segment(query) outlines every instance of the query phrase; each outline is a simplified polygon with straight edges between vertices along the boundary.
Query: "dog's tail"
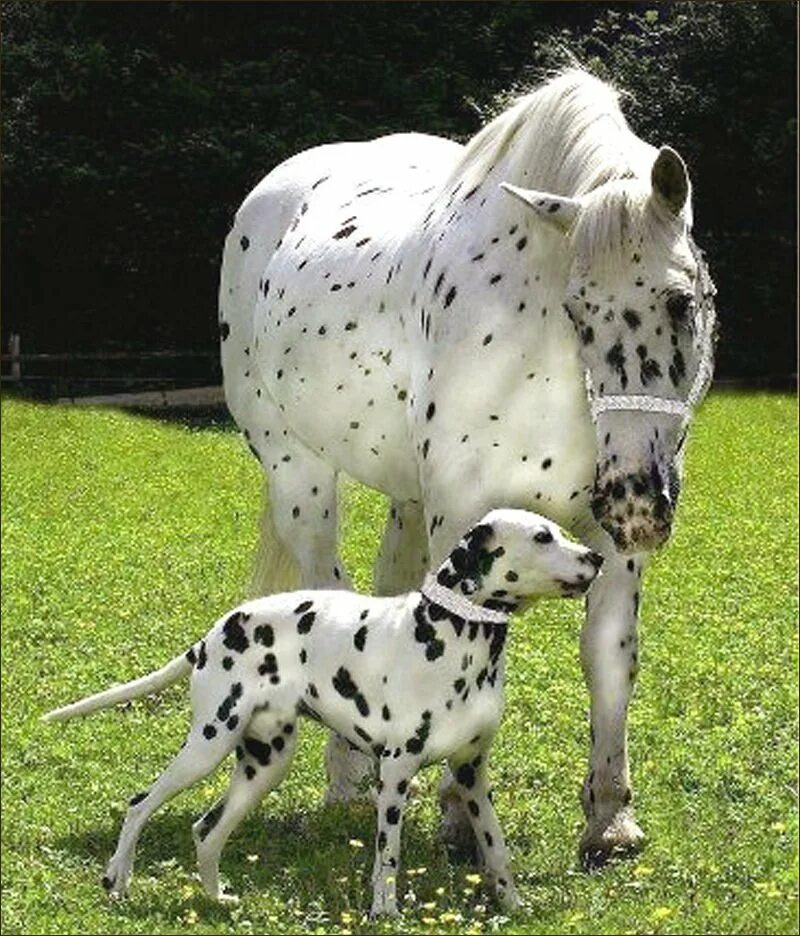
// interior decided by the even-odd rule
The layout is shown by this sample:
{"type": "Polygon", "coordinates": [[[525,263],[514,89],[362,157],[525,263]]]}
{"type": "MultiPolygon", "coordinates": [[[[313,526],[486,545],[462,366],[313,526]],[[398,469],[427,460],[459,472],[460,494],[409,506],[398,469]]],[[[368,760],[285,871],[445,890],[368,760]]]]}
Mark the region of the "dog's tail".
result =
{"type": "Polygon", "coordinates": [[[66,720],[79,715],[85,715],[121,702],[158,692],[188,675],[193,666],[192,659],[195,651],[191,650],[187,653],[175,658],[160,669],[140,678],[92,695],[69,705],[53,710],[41,717],[43,721],[57,721],[66,720]]]}

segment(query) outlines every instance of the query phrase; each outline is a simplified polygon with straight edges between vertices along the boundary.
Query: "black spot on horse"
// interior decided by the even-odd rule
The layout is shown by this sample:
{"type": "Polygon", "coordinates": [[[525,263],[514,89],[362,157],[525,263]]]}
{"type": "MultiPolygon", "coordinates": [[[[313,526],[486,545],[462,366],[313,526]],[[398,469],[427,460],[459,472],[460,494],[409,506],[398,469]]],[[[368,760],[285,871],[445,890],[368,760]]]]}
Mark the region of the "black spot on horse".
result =
{"type": "Polygon", "coordinates": [[[641,321],[640,315],[635,310],[629,309],[625,309],[622,314],[623,318],[629,327],[634,331],[639,328],[641,321]]]}
{"type": "Polygon", "coordinates": [[[625,368],[626,359],[622,343],[618,340],[606,354],[606,361],[618,375],[623,389],[627,386],[628,380],[625,368]]]}

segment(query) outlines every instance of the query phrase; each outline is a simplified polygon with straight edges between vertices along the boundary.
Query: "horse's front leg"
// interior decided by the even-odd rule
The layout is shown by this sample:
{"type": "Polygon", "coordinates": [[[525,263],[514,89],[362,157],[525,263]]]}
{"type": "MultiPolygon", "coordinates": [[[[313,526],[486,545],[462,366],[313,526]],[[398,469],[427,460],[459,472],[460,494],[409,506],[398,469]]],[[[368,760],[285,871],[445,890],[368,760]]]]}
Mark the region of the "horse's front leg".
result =
{"type": "Polygon", "coordinates": [[[587,616],[581,635],[581,661],[591,700],[591,748],[589,772],[584,784],[582,800],[587,823],[580,845],[581,857],[585,866],[592,867],[603,863],[613,854],[637,850],[643,843],[644,835],[633,816],[632,795],[627,752],[627,710],[638,668],[637,629],[642,563],[643,556],[633,558],[612,554],[607,556],[602,575],[593,585],[587,600],[587,616]]]}

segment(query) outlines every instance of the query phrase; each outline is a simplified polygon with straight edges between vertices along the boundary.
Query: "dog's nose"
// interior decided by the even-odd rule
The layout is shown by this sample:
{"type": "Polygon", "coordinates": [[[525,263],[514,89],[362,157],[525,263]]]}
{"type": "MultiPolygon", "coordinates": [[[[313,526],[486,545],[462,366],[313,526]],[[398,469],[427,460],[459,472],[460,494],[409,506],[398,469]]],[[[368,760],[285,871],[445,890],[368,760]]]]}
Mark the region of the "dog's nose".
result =
{"type": "Polygon", "coordinates": [[[597,569],[600,569],[604,562],[604,558],[601,554],[591,551],[589,551],[586,557],[589,562],[597,569]]]}

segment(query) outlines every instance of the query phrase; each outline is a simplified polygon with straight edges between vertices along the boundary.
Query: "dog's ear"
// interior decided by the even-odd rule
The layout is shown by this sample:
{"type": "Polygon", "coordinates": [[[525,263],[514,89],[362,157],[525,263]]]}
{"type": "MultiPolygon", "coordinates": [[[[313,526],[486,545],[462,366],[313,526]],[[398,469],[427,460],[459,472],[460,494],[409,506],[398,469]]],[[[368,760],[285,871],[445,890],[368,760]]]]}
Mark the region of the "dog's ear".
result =
{"type": "Polygon", "coordinates": [[[473,528],[466,536],[464,540],[467,556],[467,565],[469,569],[469,577],[479,583],[481,578],[489,572],[496,557],[495,552],[490,552],[489,547],[495,532],[492,524],[484,523],[473,528]]]}
{"type": "Polygon", "coordinates": [[[464,543],[468,551],[480,550],[484,548],[494,533],[494,529],[492,525],[488,523],[481,523],[472,528],[464,537],[464,543]]]}

